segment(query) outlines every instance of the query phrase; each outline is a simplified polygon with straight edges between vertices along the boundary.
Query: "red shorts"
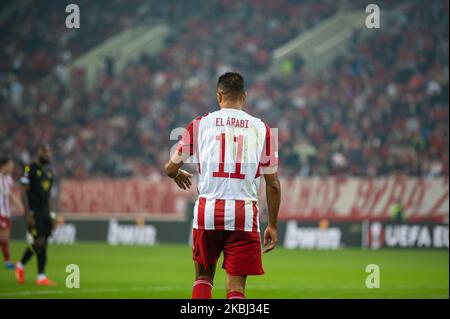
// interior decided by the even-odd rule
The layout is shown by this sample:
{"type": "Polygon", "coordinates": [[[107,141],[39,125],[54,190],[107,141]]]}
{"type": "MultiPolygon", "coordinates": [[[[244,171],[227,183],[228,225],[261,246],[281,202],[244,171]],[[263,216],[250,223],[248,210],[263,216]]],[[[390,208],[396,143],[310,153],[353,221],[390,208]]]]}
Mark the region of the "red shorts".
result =
{"type": "Polygon", "coordinates": [[[227,274],[235,276],[260,275],[264,274],[261,255],[261,242],[259,232],[232,231],[218,230],[211,230],[193,229],[193,259],[206,268],[216,264],[221,252],[223,251],[224,259],[222,267],[226,270],[227,274]]]}
{"type": "Polygon", "coordinates": [[[3,216],[0,216],[0,229],[5,230],[6,230],[10,229],[11,225],[11,219],[7,217],[3,216]]]}

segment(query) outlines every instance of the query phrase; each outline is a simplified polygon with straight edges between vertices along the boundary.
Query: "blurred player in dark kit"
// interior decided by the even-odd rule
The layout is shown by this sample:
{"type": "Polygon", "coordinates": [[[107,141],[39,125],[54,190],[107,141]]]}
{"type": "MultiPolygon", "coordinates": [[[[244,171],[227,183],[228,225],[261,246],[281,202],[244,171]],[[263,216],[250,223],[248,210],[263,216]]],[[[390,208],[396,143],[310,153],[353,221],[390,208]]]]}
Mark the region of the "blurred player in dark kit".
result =
{"type": "Polygon", "coordinates": [[[38,263],[38,274],[36,284],[43,286],[52,286],[56,284],[45,276],[45,269],[47,257],[47,246],[48,238],[52,232],[54,224],[54,216],[52,216],[50,196],[53,183],[53,174],[49,166],[52,155],[50,147],[44,143],[37,148],[36,157],[35,161],[29,165],[25,166],[24,173],[20,180],[22,185],[22,199],[24,206],[25,217],[30,237],[32,238],[31,243],[25,250],[22,259],[16,263],[15,270],[17,280],[20,285],[24,283],[24,267],[34,254],[36,254],[38,263]]]}

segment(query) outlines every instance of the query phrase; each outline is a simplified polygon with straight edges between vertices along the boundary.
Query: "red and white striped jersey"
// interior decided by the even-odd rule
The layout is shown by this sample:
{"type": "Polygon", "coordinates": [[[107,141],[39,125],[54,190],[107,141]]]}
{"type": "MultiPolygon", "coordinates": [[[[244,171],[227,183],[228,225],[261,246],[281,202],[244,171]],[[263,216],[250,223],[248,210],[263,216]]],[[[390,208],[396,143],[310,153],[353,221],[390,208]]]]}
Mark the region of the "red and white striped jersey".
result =
{"type": "Polygon", "coordinates": [[[0,173],[0,216],[9,218],[11,216],[10,199],[10,195],[12,191],[13,187],[13,181],[10,175],[1,175],[0,173]]]}
{"type": "Polygon", "coordinates": [[[199,229],[213,230],[248,231],[259,232],[259,215],[257,203],[257,195],[260,183],[260,173],[261,167],[276,167],[278,163],[278,155],[275,140],[270,128],[262,121],[241,110],[229,109],[222,109],[197,118],[190,123],[178,145],[178,152],[193,156],[193,161],[198,163],[198,189],[199,197],[195,205],[193,227],[199,229]]]}

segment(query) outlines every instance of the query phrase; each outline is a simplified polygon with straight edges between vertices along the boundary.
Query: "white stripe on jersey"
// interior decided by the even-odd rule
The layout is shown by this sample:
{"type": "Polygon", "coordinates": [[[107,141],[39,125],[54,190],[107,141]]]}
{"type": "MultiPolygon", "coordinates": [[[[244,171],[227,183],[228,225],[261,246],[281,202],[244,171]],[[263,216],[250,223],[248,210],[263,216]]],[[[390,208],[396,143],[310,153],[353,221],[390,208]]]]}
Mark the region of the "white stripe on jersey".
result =
{"type": "Polygon", "coordinates": [[[213,200],[207,200],[205,205],[204,228],[205,229],[215,229],[214,219],[214,215],[215,201],[213,200]]]}
{"type": "Polygon", "coordinates": [[[11,176],[7,175],[0,175],[0,216],[9,218],[11,216],[10,201],[10,195],[12,191],[13,183],[11,176]]]}
{"type": "MultiPolygon", "coordinates": [[[[225,200],[225,204],[224,225],[225,230],[234,231],[235,229],[235,225],[234,221],[235,217],[235,204],[233,200],[225,200]]],[[[214,211],[211,213],[214,214],[214,211]]]]}
{"type": "MultiPolygon", "coordinates": [[[[252,231],[253,225],[253,202],[251,201],[246,201],[245,204],[245,231],[252,231]]],[[[259,232],[259,228],[258,226],[258,230],[259,232]]],[[[259,220],[258,216],[257,217],[259,220]]]]}
{"type": "Polygon", "coordinates": [[[198,199],[195,203],[194,207],[193,211],[194,209],[193,222],[193,228],[198,229],[198,211],[199,203],[198,199]]]}

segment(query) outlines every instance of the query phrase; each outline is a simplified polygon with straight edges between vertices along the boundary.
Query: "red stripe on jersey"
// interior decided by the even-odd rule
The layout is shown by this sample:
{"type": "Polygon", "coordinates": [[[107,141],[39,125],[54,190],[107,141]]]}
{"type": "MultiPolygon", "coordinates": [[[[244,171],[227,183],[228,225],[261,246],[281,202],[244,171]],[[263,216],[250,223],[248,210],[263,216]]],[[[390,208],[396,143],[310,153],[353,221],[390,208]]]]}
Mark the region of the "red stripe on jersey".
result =
{"type": "Polygon", "coordinates": [[[271,131],[270,127],[266,124],[264,123],[266,127],[266,131],[265,142],[262,154],[261,155],[260,166],[265,167],[275,166],[279,164],[279,161],[277,155],[276,156],[277,150],[277,142],[271,131]]]}
{"type": "Polygon", "coordinates": [[[241,170],[242,156],[243,150],[244,136],[242,135],[238,135],[240,136],[234,137],[234,142],[238,143],[237,144],[236,159],[235,173],[230,173],[230,178],[243,179],[245,179],[245,175],[241,174],[241,170]]]}
{"type": "Polygon", "coordinates": [[[201,115],[194,120],[193,129],[193,135],[194,151],[196,155],[197,162],[198,168],[198,173],[201,174],[200,158],[199,153],[198,147],[199,129],[200,121],[202,117],[201,115]]]}
{"type": "Polygon", "coordinates": [[[204,222],[205,216],[205,212],[206,198],[202,197],[199,197],[198,211],[197,218],[198,227],[201,228],[203,228],[205,223],[204,222]]]}
{"type": "Polygon", "coordinates": [[[198,149],[198,145],[199,127],[202,116],[199,116],[189,123],[180,140],[177,147],[177,151],[179,155],[186,154],[191,156],[195,153],[196,155],[199,174],[201,174],[201,169],[200,165],[198,149]]]}
{"type": "Polygon", "coordinates": [[[257,223],[257,214],[258,210],[257,209],[256,202],[253,202],[253,206],[252,204],[253,210],[253,218],[252,227],[252,231],[255,232],[257,231],[258,224],[257,223]]]}
{"type": "Polygon", "coordinates": [[[260,161],[258,164],[257,171],[255,177],[256,178],[260,177],[261,173],[260,172],[260,167],[263,166],[267,166],[271,163],[266,159],[270,158],[271,150],[271,144],[270,146],[271,140],[271,132],[270,128],[267,124],[263,122],[265,126],[266,130],[265,139],[263,149],[261,154],[260,161]]]}
{"type": "Polygon", "coordinates": [[[225,200],[221,199],[217,199],[215,200],[214,211],[214,229],[219,230],[224,230],[224,225],[225,205],[225,200]]]}
{"type": "Polygon", "coordinates": [[[264,123],[266,130],[265,142],[263,150],[262,159],[263,162],[260,161],[260,165],[263,166],[269,166],[270,162],[267,160],[270,158],[271,152],[271,131],[269,126],[265,123],[264,123]]]}
{"type": "Polygon", "coordinates": [[[245,228],[245,201],[243,200],[235,200],[235,230],[244,230],[245,228]]]}
{"type": "Polygon", "coordinates": [[[229,178],[230,177],[230,173],[225,172],[225,136],[226,138],[225,133],[221,133],[220,135],[216,136],[216,141],[217,139],[220,143],[220,148],[221,146],[219,157],[220,155],[218,171],[217,172],[213,172],[213,177],[225,178],[229,178]]]}
{"type": "Polygon", "coordinates": [[[260,173],[261,161],[258,165],[257,170],[255,177],[256,178],[260,177],[261,174],[260,173]]]}

